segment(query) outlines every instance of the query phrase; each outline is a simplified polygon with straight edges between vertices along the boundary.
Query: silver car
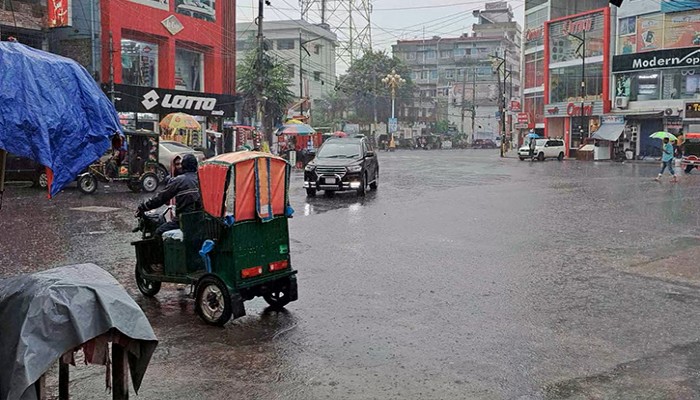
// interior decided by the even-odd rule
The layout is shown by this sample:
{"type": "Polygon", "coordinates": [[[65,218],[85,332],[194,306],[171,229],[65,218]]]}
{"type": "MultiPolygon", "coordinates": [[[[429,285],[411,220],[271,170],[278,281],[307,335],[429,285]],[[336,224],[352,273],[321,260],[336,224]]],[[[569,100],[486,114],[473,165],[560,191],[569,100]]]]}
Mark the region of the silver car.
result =
{"type": "Polygon", "coordinates": [[[169,174],[173,165],[173,160],[177,157],[181,157],[186,154],[194,154],[198,161],[201,162],[206,158],[203,152],[195,150],[179,142],[163,140],[159,145],[159,161],[158,176],[159,182],[163,181],[165,177],[169,174]]]}

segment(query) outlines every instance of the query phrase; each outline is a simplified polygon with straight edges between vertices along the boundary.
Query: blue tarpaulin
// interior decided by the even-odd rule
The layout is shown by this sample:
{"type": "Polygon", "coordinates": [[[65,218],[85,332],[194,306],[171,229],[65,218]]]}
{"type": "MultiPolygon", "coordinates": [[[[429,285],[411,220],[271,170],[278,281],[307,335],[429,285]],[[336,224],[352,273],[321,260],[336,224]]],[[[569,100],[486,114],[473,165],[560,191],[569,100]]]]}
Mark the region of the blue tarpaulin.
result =
{"type": "Polygon", "coordinates": [[[19,156],[30,158],[51,169],[54,175],[49,194],[54,195],[76,178],[78,174],[107,151],[111,144],[110,138],[121,130],[116,109],[87,71],[75,61],[53,54],[34,49],[18,43],[0,41],[0,148],[19,156]]]}

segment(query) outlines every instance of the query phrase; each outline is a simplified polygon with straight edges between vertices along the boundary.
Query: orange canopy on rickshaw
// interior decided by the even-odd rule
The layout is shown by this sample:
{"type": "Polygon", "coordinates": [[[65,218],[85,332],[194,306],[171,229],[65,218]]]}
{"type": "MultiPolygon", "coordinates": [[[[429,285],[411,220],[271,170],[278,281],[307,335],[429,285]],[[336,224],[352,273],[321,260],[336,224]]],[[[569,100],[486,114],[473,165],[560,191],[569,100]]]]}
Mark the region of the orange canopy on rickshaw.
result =
{"type": "Polygon", "coordinates": [[[264,221],[270,220],[276,216],[286,215],[288,202],[288,189],[287,185],[290,167],[286,160],[268,153],[253,151],[243,151],[223,154],[207,160],[199,167],[199,180],[204,210],[211,215],[217,217],[232,216],[236,222],[252,220],[257,217],[264,221]]]}

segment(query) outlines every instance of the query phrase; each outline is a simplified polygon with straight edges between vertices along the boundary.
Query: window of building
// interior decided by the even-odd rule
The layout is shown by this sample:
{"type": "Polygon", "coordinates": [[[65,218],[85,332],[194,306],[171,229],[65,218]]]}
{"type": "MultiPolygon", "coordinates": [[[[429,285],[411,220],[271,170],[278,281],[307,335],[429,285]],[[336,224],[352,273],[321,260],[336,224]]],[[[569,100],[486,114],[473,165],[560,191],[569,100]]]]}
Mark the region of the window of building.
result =
{"type": "Polygon", "coordinates": [[[319,55],[321,51],[321,47],[323,46],[317,44],[315,45],[314,46],[314,54],[319,55]]]}
{"type": "MultiPolygon", "coordinates": [[[[575,65],[566,67],[556,68],[550,70],[550,103],[567,102],[580,100],[581,94],[582,65],[575,65]]],[[[602,63],[588,64],[585,67],[586,100],[600,99],[602,96],[602,89],[603,85],[602,80],[602,63]]]]}
{"type": "Polygon", "coordinates": [[[420,73],[420,79],[424,79],[422,80],[428,79],[429,73],[430,72],[426,70],[422,70],[420,73]]]}
{"type": "Polygon", "coordinates": [[[430,79],[435,80],[439,79],[438,78],[438,71],[436,70],[430,70],[430,79]]]}
{"type": "Polygon", "coordinates": [[[243,51],[250,50],[252,47],[252,45],[250,41],[246,40],[237,40],[236,43],[236,51],[243,51]]]}
{"type": "Polygon", "coordinates": [[[453,50],[441,50],[440,53],[440,58],[451,58],[453,55],[453,50]]]}
{"type": "Polygon", "coordinates": [[[416,58],[416,53],[414,52],[410,52],[406,53],[406,59],[409,60],[415,60],[416,58]]]}
{"type": "Polygon", "coordinates": [[[176,49],[175,72],[175,89],[193,91],[204,91],[204,58],[202,53],[181,49],[176,49]]]}
{"type": "Polygon", "coordinates": [[[662,71],[663,81],[663,86],[662,99],[696,99],[700,98],[700,69],[671,69],[662,71]]]}
{"type": "Polygon", "coordinates": [[[156,87],[158,86],[158,46],[155,44],[126,39],[121,39],[122,83],[130,85],[156,87]]]}
{"type": "Polygon", "coordinates": [[[454,49],[454,53],[453,51],[455,57],[462,57],[466,55],[466,49],[460,48],[454,49]]]}
{"type": "Polygon", "coordinates": [[[526,88],[541,87],[544,83],[544,52],[542,51],[537,52],[525,55],[525,66],[524,87],[526,88]]]}
{"type": "Polygon", "coordinates": [[[536,29],[542,26],[548,18],[548,11],[547,7],[537,11],[526,15],[525,18],[525,30],[532,29],[536,29]]]}
{"type": "Polygon", "coordinates": [[[292,79],[296,78],[295,77],[296,66],[292,64],[293,65],[287,65],[287,70],[288,78],[292,79]]]}
{"type": "Polygon", "coordinates": [[[295,49],[295,40],[293,39],[278,39],[277,42],[277,49],[280,50],[291,50],[295,49]]]}
{"type": "Polygon", "coordinates": [[[437,52],[432,50],[426,52],[426,59],[435,59],[437,54],[437,52]]]}
{"type": "Polygon", "coordinates": [[[486,75],[491,75],[493,74],[493,70],[492,67],[488,66],[478,66],[480,67],[476,67],[476,74],[479,75],[483,76],[486,75]]]}
{"type": "Polygon", "coordinates": [[[636,34],[636,29],[637,19],[635,15],[631,17],[621,18],[619,21],[619,29],[618,31],[620,36],[636,34]]]}
{"type": "Polygon", "coordinates": [[[313,75],[314,81],[321,81],[321,72],[319,71],[314,71],[313,75]]]}
{"type": "Polygon", "coordinates": [[[525,0],[525,8],[526,10],[546,3],[549,0],[525,0]]]}
{"type": "Polygon", "coordinates": [[[526,94],[524,97],[524,112],[528,113],[531,123],[544,123],[544,98],[543,93],[534,93],[532,94],[526,94]]]}
{"type": "Polygon", "coordinates": [[[660,71],[650,71],[638,72],[630,74],[618,74],[615,78],[616,85],[615,96],[629,97],[631,101],[689,99],[700,99],[700,69],[692,68],[690,69],[671,69],[660,71]]]}
{"type": "Polygon", "coordinates": [[[449,69],[445,70],[445,75],[447,79],[451,79],[454,78],[454,70],[452,69],[449,69]]]}

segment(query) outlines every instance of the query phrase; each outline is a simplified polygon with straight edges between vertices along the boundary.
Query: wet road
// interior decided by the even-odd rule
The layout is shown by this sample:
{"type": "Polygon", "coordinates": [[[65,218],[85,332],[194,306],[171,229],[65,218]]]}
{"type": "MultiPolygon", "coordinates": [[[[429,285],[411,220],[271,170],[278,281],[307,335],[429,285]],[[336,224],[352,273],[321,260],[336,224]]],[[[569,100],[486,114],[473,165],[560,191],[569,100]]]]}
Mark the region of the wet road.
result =
{"type": "MultiPolygon", "coordinates": [[[[305,199],[299,173],[294,176],[291,202],[297,213],[290,224],[293,262],[299,273],[299,300],[280,313],[267,310],[262,299],[246,303],[248,315],[219,329],[204,325],[194,314],[192,300],[174,287],[165,287],[155,300],[141,297],[133,283],[132,210],[143,195],[134,195],[121,186],[102,187],[97,195],[85,196],[70,188],[50,202],[30,188],[9,188],[0,216],[0,273],[4,275],[39,270],[68,263],[95,262],[116,276],[144,309],[161,341],[137,398],[150,399],[567,399],[626,398],[683,399],[700,398],[700,267],[700,214],[697,200],[700,195],[700,176],[683,179],[679,185],[652,182],[656,165],[567,162],[521,162],[516,159],[499,159],[495,151],[408,151],[380,154],[380,189],[361,200],[350,194],[305,199]],[[90,206],[113,207],[109,209],[71,209],[90,206]]],[[[73,388],[80,399],[105,399],[103,369],[83,366],[74,370],[73,388]]]]}

